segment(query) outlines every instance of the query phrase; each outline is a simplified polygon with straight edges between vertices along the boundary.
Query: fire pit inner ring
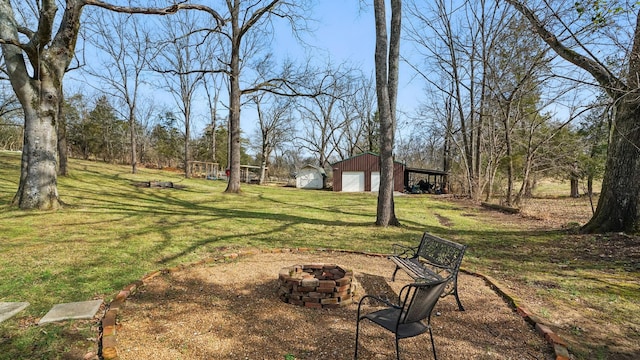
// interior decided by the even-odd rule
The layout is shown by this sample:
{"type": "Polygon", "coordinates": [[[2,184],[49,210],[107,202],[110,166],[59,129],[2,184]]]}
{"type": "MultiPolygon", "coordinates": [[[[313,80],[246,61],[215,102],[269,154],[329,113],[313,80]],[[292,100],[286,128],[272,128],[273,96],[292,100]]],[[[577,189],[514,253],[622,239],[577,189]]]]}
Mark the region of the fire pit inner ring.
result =
{"type": "Polygon", "coordinates": [[[335,264],[309,264],[307,265],[295,265],[288,267],[282,268],[279,273],[279,296],[284,302],[305,307],[322,309],[323,308],[335,308],[350,305],[353,301],[354,282],[353,284],[353,271],[347,270],[340,266],[335,264]]]}

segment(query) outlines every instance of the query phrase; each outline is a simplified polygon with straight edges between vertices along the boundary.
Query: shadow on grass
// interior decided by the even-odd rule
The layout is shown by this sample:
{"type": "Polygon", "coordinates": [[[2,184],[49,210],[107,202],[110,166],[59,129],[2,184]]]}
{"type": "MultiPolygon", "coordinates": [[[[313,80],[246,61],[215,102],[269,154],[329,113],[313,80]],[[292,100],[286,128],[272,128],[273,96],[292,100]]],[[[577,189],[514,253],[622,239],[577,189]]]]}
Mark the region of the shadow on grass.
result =
{"type": "MultiPolygon", "coordinates": [[[[215,193],[207,193],[186,189],[138,189],[129,181],[122,181],[109,189],[96,190],[94,184],[77,180],[78,184],[74,186],[67,185],[67,191],[76,195],[65,197],[69,201],[76,199],[76,203],[85,203],[80,207],[69,207],[89,215],[94,212],[98,219],[104,214],[109,214],[109,220],[99,220],[94,223],[104,226],[105,222],[121,224],[126,220],[142,223],[154,222],[151,226],[134,228],[124,234],[123,239],[140,237],[153,233],[158,233],[165,239],[164,246],[169,247],[173,236],[172,232],[183,227],[206,227],[216,222],[237,224],[235,230],[210,236],[202,236],[180,251],[163,258],[159,263],[168,263],[205,246],[218,243],[233,242],[235,238],[272,241],[284,232],[293,232],[295,228],[301,225],[309,225],[315,228],[362,229],[375,228],[375,213],[371,213],[369,209],[352,210],[347,206],[340,207],[328,203],[326,207],[311,205],[299,197],[291,201],[284,201],[260,194],[256,197],[252,196],[215,193]],[[253,223],[266,223],[270,225],[257,231],[250,229],[253,223]],[[183,196],[188,191],[196,200],[183,196]],[[87,204],[86,199],[99,199],[87,204]],[[264,203],[256,206],[255,201],[264,203]],[[243,200],[250,204],[242,204],[243,200]]],[[[405,232],[420,232],[431,229],[417,222],[405,221],[403,227],[405,232]]],[[[303,246],[326,247],[324,243],[314,243],[308,237],[292,242],[291,246],[303,246]]],[[[84,219],[75,223],[65,224],[65,226],[91,226],[91,220],[84,219]]],[[[314,234],[311,238],[323,239],[322,235],[314,234]]],[[[400,237],[394,242],[403,242],[408,239],[400,237]]],[[[336,194],[330,194],[333,202],[336,194]]]]}

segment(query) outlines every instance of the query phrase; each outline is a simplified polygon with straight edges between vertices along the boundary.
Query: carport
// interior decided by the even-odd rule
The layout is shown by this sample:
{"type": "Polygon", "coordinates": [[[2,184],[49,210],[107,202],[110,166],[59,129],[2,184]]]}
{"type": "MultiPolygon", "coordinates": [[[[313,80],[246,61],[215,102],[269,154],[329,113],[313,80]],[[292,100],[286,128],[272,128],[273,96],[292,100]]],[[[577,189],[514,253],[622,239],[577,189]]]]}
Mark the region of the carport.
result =
{"type": "Polygon", "coordinates": [[[404,173],[404,184],[406,191],[411,192],[417,188],[423,192],[434,193],[448,193],[449,188],[448,183],[448,172],[439,170],[412,168],[406,167],[404,173]]]}

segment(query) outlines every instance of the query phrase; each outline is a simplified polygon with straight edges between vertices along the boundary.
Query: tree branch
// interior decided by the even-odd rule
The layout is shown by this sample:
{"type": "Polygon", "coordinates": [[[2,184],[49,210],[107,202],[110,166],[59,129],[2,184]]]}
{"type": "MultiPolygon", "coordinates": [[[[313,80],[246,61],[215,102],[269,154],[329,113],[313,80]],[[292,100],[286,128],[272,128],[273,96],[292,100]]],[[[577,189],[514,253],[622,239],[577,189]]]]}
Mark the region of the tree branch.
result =
{"type": "Polygon", "coordinates": [[[606,68],[597,62],[585,56],[578,53],[564,45],[557,37],[546,28],[542,22],[533,11],[521,2],[516,0],[505,0],[526,17],[538,35],[559,55],[564,59],[590,73],[611,97],[617,98],[625,94],[630,90],[627,85],[615,76],[606,68]]]}
{"type": "Polygon", "coordinates": [[[161,69],[150,65],[150,69],[155,72],[161,74],[179,75],[200,74],[220,74],[220,73],[229,75],[229,71],[224,69],[197,69],[186,71],[181,71],[173,69],[161,69]]]}
{"type": "Polygon", "coordinates": [[[13,45],[21,49],[26,51],[29,47],[29,46],[20,42],[16,39],[4,39],[0,38],[0,44],[13,45]]]}
{"type": "Polygon", "coordinates": [[[18,25],[17,26],[17,30],[18,32],[23,34],[29,38],[31,38],[33,37],[35,33],[31,30],[26,27],[18,25]]]}
{"type": "Polygon", "coordinates": [[[136,14],[165,15],[169,15],[174,14],[180,10],[197,10],[206,12],[213,16],[216,21],[218,28],[224,26],[226,21],[218,12],[207,6],[196,4],[188,4],[183,2],[163,8],[155,8],[133,7],[113,5],[99,0],[83,0],[85,5],[91,5],[106,9],[111,11],[123,13],[136,14]]]}
{"type": "Polygon", "coordinates": [[[57,8],[55,0],[45,0],[43,2],[38,23],[38,28],[35,34],[30,37],[30,44],[40,52],[50,41],[52,36],[53,25],[57,11],[57,8]]]}
{"type": "Polygon", "coordinates": [[[240,32],[240,36],[243,36],[262,16],[266,13],[270,11],[277,5],[280,0],[272,0],[269,4],[260,9],[253,13],[250,19],[245,23],[243,25],[240,32]]]}

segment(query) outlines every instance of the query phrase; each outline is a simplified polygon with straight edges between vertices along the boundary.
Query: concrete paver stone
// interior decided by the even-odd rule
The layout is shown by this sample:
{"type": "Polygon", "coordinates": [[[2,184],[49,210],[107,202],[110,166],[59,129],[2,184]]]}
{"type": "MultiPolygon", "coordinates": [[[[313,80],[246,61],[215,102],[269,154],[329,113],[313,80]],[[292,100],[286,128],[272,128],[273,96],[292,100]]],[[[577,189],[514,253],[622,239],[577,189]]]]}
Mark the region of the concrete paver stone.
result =
{"type": "Polygon", "coordinates": [[[40,325],[45,323],[65,320],[70,319],[90,319],[94,317],[104,300],[93,300],[91,301],[78,302],[59,304],[55,305],[44,317],[42,317],[38,323],[40,325]]]}
{"type": "Polygon", "coordinates": [[[28,302],[0,302],[0,323],[12,317],[30,305],[28,302]]]}

